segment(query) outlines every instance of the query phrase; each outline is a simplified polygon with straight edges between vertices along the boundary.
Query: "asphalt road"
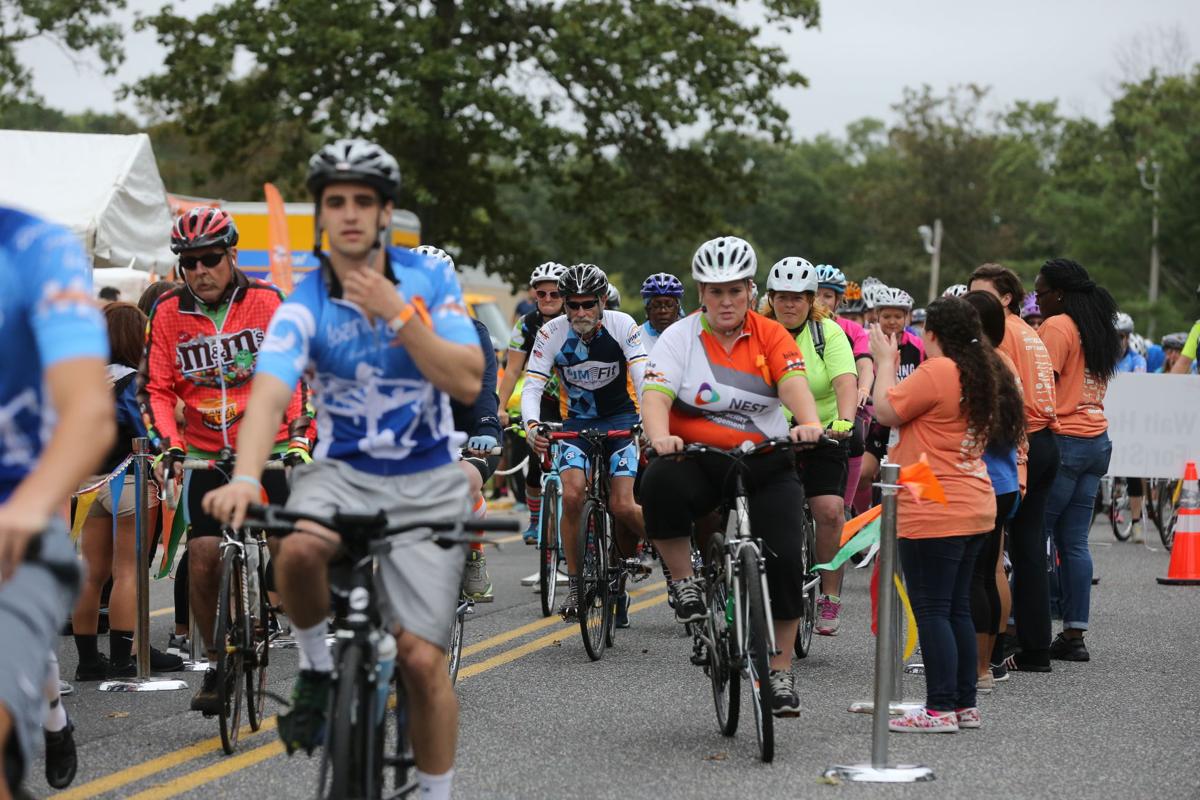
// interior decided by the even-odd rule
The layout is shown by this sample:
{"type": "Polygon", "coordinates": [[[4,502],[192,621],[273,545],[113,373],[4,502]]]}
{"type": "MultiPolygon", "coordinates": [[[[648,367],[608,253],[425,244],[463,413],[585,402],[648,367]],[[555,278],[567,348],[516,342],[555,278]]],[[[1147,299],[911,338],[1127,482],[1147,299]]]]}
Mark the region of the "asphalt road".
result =
{"type": "MultiPolygon", "coordinates": [[[[815,638],[812,656],[796,665],[803,712],[799,719],[777,721],[776,763],[759,764],[751,721],[745,717],[736,738],[717,733],[706,677],[687,662],[690,644],[670,616],[659,576],[638,585],[632,629],[618,632],[617,646],[596,664],[587,661],[576,627],[541,618],[536,594],[517,582],[535,568],[533,550],[516,541],[488,554],[498,600],[478,608],[467,623],[468,650],[460,680],[461,730],[455,784],[457,798],[676,798],[734,796],[1108,798],[1199,798],[1200,780],[1195,764],[1200,723],[1196,662],[1200,632],[1200,587],[1159,587],[1153,578],[1166,573],[1168,554],[1116,541],[1099,524],[1093,531],[1093,551],[1101,584],[1094,589],[1089,664],[1056,663],[1052,675],[1017,674],[981,701],[984,728],[948,736],[890,736],[892,763],[921,763],[934,769],[936,782],[910,785],[829,784],[820,777],[829,766],[868,760],[871,718],[845,712],[850,701],[871,697],[874,638],[869,635],[867,575],[854,571],[847,580],[842,631],[835,638],[815,638]]],[[[81,769],[72,789],[51,796],[37,770],[28,787],[38,796],[126,798],[307,797],[315,787],[316,758],[284,756],[270,718],[261,733],[245,736],[234,757],[221,753],[216,722],[186,710],[191,691],[124,694],[99,693],[95,684],[78,684],[68,703],[77,728],[81,769]]],[[[272,691],[287,696],[297,663],[294,650],[275,655],[271,671],[272,691]]],[[[72,678],[77,658],[70,638],[62,638],[59,652],[65,678],[72,678]]],[[[152,586],[152,610],[170,608],[172,586],[165,581],[152,586]]],[[[162,648],[172,623],[166,610],[152,619],[153,640],[162,648]]],[[[923,699],[923,678],[909,675],[904,684],[906,699],[923,699]]],[[[199,674],[182,675],[195,688],[199,674]]]]}

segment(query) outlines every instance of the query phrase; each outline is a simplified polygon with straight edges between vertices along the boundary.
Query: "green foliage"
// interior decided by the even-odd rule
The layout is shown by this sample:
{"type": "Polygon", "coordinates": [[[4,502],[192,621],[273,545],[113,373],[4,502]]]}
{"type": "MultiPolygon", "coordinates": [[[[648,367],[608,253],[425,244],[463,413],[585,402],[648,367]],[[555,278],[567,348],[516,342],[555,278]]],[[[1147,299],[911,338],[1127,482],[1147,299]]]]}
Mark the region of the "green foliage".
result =
{"type": "Polygon", "coordinates": [[[5,0],[0,6],[0,110],[17,102],[38,99],[31,87],[32,72],[17,58],[16,47],[22,43],[38,39],[49,39],[73,55],[93,49],[106,74],[113,74],[123,59],[121,26],[111,20],[112,13],[125,7],[125,0],[5,0]]]}

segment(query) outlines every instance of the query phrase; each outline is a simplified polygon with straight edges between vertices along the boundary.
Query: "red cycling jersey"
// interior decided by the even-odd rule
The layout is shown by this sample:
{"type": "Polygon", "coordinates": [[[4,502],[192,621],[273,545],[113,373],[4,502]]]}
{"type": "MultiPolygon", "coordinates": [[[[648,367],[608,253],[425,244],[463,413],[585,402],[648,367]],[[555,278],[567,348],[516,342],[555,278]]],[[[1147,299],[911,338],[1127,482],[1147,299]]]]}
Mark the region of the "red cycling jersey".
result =
{"type": "MultiPolygon", "coordinates": [[[[209,453],[236,446],[237,428],[245,410],[261,344],[271,319],[284,298],[278,289],[235,270],[224,316],[220,325],[199,306],[199,301],[186,286],[164,294],[153,308],[147,328],[146,344],[139,372],[139,403],[151,440],[161,451],[171,447],[189,447],[209,453]],[[181,435],[175,420],[176,399],[183,400],[185,428],[181,435]]],[[[275,438],[277,443],[295,439],[308,450],[315,435],[315,424],[308,410],[306,386],[299,382],[275,438]]]]}

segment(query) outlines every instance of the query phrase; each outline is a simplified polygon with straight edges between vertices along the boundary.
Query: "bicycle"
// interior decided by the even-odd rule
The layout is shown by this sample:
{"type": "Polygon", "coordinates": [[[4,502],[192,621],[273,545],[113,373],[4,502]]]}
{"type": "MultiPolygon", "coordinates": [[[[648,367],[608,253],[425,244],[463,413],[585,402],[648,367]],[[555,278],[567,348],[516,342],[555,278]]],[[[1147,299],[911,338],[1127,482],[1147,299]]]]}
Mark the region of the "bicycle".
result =
{"type": "Polygon", "coordinates": [[[1159,532],[1162,543],[1168,552],[1172,550],[1174,533],[1178,518],[1178,505],[1184,482],[1178,479],[1152,479],[1149,483],[1147,495],[1148,510],[1159,532]]]}
{"type": "Polygon", "coordinates": [[[614,520],[609,507],[609,485],[608,454],[605,446],[608,441],[625,438],[637,438],[640,434],[640,425],[626,430],[602,431],[587,429],[579,432],[553,431],[544,423],[539,426],[539,435],[554,441],[583,439],[591,445],[586,464],[585,498],[579,526],[578,616],[585,650],[591,661],[602,659],[605,648],[614,645],[615,637],[616,601],[624,588],[628,571],[637,567],[636,558],[626,558],[619,552],[613,534],[614,520]]]}
{"type": "MultiPolygon", "coordinates": [[[[708,614],[703,624],[692,626],[694,663],[701,663],[710,680],[719,729],[724,736],[735,736],[739,721],[742,678],[749,684],[760,758],[766,764],[774,757],[773,705],[769,679],[769,658],[778,651],[774,630],[762,543],[752,535],[749,513],[749,497],[745,482],[745,459],[782,447],[795,448],[797,444],[786,438],[777,438],[728,450],[697,443],[687,445],[681,452],[662,457],[683,458],[714,454],[730,459],[733,482],[722,504],[726,520],[725,531],[711,534],[703,573],[708,614]],[[694,657],[706,652],[706,659],[694,657]]],[[[811,562],[803,564],[805,593],[814,592],[820,576],[809,573],[811,562]]],[[[813,546],[808,552],[815,553],[815,537],[807,541],[813,546]]],[[[815,615],[815,595],[812,602],[815,615]]]]}
{"type": "MultiPolygon", "coordinates": [[[[218,588],[215,627],[211,641],[218,655],[216,663],[218,695],[220,699],[218,718],[222,749],[228,755],[236,751],[241,726],[241,714],[244,700],[250,731],[259,731],[264,715],[271,636],[270,628],[271,609],[266,589],[266,573],[269,559],[262,531],[244,526],[238,531],[222,525],[222,540],[219,546],[221,568],[218,588]]],[[[216,459],[184,459],[181,468],[195,471],[216,470],[228,476],[234,466],[231,454],[223,453],[216,459]]],[[[273,460],[266,464],[265,469],[282,470],[286,466],[283,461],[273,460]]]]}
{"type": "MultiPolygon", "coordinates": [[[[562,488],[557,461],[560,446],[553,441],[542,459],[542,502],[538,541],[539,563],[538,578],[542,617],[550,617],[555,611],[554,606],[560,568],[564,559],[561,542],[562,488]]],[[[543,433],[561,431],[562,423],[543,423],[543,433]]]]}
{"type": "Polygon", "coordinates": [[[318,776],[320,798],[380,800],[408,796],[418,788],[413,771],[415,765],[407,735],[407,705],[402,681],[396,681],[396,700],[393,714],[387,714],[392,665],[378,658],[380,646],[391,636],[382,624],[376,598],[374,576],[379,558],[391,554],[392,548],[431,540],[446,548],[475,542],[479,531],[518,531],[517,520],[457,519],[420,522],[390,526],[383,512],[368,514],[337,511],[330,517],[287,510],[277,506],[250,506],[247,516],[264,530],[277,535],[315,534],[294,528],[295,522],[310,521],[338,534],[342,558],[333,565],[346,568],[331,570],[331,592],[334,602],[334,668],[323,751],[318,776]],[[421,530],[428,532],[395,541],[390,537],[421,530]],[[387,772],[393,773],[389,788],[387,772]],[[390,742],[391,753],[384,753],[390,742]]]}
{"type": "Polygon", "coordinates": [[[474,612],[474,601],[464,594],[460,594],[459,603],[457,607],[454,619],[451,624],[451,633],[450,642],[447,649],[447,662],[451,686],[455,685],[461,664],[463,644],[465,631],[465,622],[466,616],[474,612]]]}

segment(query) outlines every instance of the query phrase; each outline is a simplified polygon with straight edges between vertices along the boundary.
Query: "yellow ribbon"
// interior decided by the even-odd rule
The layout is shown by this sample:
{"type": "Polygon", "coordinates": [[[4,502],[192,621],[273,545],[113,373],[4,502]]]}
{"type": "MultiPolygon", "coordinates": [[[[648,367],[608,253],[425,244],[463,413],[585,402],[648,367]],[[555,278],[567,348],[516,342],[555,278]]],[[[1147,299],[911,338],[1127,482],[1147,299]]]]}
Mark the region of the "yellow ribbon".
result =
{"type": "Polygon", "coordinates": [[[898,575],[893,574],[893,578],[898,595],[906,613],[907,623],[907,632],[903,660],[907,661],[915,650],[917,639],[917,627],[914,613],[909,599],[898,575]]]}
{"type": "Polygon", "coordinates": [[[78,496],[75,515],[70,533],[71,541],[78,541],[84,523],[88,515],[88,511],[98,496],[99,489],[78,496]]]}

